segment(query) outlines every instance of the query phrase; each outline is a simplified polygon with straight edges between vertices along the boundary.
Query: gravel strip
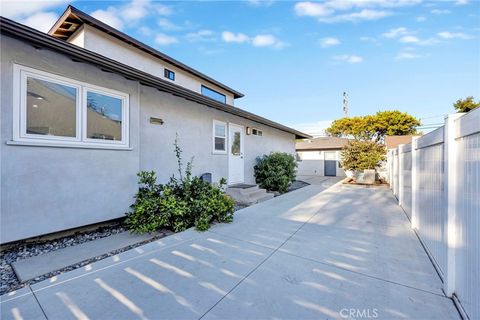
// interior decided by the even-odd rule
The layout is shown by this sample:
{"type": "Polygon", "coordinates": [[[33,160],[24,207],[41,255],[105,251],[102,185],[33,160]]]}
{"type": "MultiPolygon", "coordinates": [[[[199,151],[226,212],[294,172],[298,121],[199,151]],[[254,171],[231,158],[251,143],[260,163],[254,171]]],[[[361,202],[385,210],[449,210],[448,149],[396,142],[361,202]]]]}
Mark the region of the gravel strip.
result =
{"type": "Polygon", "coordinates": [[[307,186],[311,184],[308,183],[303,181],[297,180],[295,180],[288,188],[287,192],[293,191],[307,186]]]}
{"type": "Polygon", "coordinates": [[[113,235],[128,230],[124,225],[118,223],[112,225],[104,226],[92,231],[78,233],[68,236],[53,240],[34,242],[20,242],[16,245],[0,253],[0,270],[1,278],[0,295],[13,291],[30,284],[36,283],[56,275],[79,268],[96,261],[104,259],[111,256],[139,246],[162,238],[173,233],[169,231],[163,231],[151,239],[105,254],[95,257],[89,259],[56,271],[49,273],[28,281],[21,283],[16,276],[11,265],[13,262],[76,245],[113,235]]]}

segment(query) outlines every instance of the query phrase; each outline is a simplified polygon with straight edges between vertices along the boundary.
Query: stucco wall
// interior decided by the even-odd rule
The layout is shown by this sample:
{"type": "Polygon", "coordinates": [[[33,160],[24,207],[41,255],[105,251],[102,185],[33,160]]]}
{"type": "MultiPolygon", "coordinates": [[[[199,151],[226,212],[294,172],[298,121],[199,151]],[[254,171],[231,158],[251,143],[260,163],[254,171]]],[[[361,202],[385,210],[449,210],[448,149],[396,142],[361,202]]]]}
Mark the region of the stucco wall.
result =
{"type": "Polygon", "coordinates": [[[139,107],[138,84],[117,75],[103,72],[91,65],[74,62],[69,58],[47,50],[39,50],[29,45],[5,36],[1,36],[1,148],[1,243],[89,224],[122,216],[127,210],[137,189],[136,174],[139,169],[139,107]],[[130,94],[130,144],[133,150],[108,150],[8,145],[6,143],[12,140],[13,72],[13,63],[20,64],[92,84],[124,92],[130,94]]]}
{"type": "MultiPolygon", "coordinates": [[[[298,151],[297,154],[300,161],[297,161],[298,165],[298,174],[303,175],[315,175],[324,176],[325,171],[324,170],[325,151],[298,151]]],[[[336,176],[342,177],[346,176],[344,170],[338,166],[338,163],[341,159],[341,151],[337,150],[330,150],[336,152],[336,158],[337,162],[336,169],[336,176]]]]}
{"type": "Polygon", "coordinates": [[[201,85],[203,84],[225,95],[227,104],[234,105],[234,100],[233,95],[211,83],[175,67],[166,62],[121,41],[88,25],[84,25],[83,32],[84,42],[76,41],[76,37],[72,37],[72,43],[82,46],[87,49],[98,53],[156,76],[170,81],[164,77],[164,67],[175,72],[175,79],[174,83],[196,92],[201,93],[201,85]]]}
{"type": "Polygon", "coordinates": [[[212,119],[263,129],[263,136],[245,136],[245,183],[254,183],[253,168],[256,157],[272,151],[282,151],[294,154],[294,135],[189,101],[149,87],[145,87],[118,75],[104,72],[92,65],[74,62],[69,58],[45,49],[36,49],[32,46],[6,36],[1,37],[1,77],[0,188],[1,244],[12,241],[67,229],[120,217],[128,210],[137,189],[137,171],[142,170],[156,170],[160,182],[166,182],[170,176],[176,172],[176,161],[173,151],[173,143],[177,132],[184,152],[184,162],[195,156],[193,172],[197,174],[212,172],[214,181],[228,177],[228,155],[212,154],[212,119]],[[13,99],[13,63],[23,65],[91,84],[130,94],[130,150],[87,149],[83,148],[12,145],[13,99]],[[150,124],[149,117],[158,117],[165,121],[164,125],[150,124]]]}
{"type": "Polygon", "coordinates": [[[245,183],[254,183],[253,168],[256,157],[275,151],[287,152],[294,155],[294,135],[269,127],[195,103],[149,87],[141,87],[141,114],[140,119],[141,137],[140,141],[141,148],[140,161],[141,167],[145,170],[155,170],[161,182],[166,182],[171,175],[176,172],[176,160],[173,150],[173,145],[177,132],[183,152],[183,159],[185,163],[194,155],[194,162],[193,173],[197,175],[208,172],[212,174],[213,181],[217,181],[222,177],[228,179],[228,154],[213,154],[212,149],[213,120],[253,127],[263,130],[263,136],[245,135],[244,151],[245,169],[245,183]],[[165,120],[163,125],[150,124],[150,116],[165,120]]]}

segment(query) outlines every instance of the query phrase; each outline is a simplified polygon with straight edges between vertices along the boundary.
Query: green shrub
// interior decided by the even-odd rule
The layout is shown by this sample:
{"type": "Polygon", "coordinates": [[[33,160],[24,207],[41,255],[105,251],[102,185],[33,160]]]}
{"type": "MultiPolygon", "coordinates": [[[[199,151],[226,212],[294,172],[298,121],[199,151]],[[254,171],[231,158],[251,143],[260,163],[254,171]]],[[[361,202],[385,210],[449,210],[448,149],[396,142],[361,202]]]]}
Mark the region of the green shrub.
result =
{"type": "Polygon", "coordinates": [[[354,140],[348,142],[343,148],[341,154],[341,163],[344,170],[362,171],[365,169],[375,169],[380,163],[380,162],[385,160],[386,156],[386,151],[385,146],[372,141],[364,141],[354,140]]]}
{"type": "Polygon", "coordinates": [[[221,179],[218,186],[212,185],[202,180],[198,177],[192,177],[192,167],[193,159],[187,163],[185,173],[182,169],[181,150],[175,140],[175,152],[178,162],[178,170],[180,179],[176,179],[174,175],[166,185],[157,184],[155,171],[148,172],[144,171],[138,173],[140,187],[138,192],[135,196],[135,202],[131,207],[132,211],[128,213],[125,222],[130,231],[137,233],[153,232],[160,229],[168,229],[177,232],[182,231],[190,227],[195,226],[197,230],[203,231],[208,229],[213,221],[224,222],[232,222],[235,202],[223,192],[223,187],[226,183],[225,179],[221,179]]]}
{"type": "Polygon", "coordinates": [[[262,188],[272,191],[276,191],[283,193],[287,191],[289,185],[295,180],[296,174],[295,170],[297,165],[294,157],[290,154],[286,153],[275,152],[256,159],[256,164],[254,167],[254,171],[256,182],[262,188]]]}

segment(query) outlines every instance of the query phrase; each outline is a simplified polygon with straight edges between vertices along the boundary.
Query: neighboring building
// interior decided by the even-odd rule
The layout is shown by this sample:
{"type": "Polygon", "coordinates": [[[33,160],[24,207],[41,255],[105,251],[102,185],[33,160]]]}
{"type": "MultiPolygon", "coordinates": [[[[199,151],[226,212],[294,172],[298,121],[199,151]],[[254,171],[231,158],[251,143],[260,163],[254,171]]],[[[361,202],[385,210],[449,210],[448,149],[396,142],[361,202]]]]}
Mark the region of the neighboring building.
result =
{"type": "Polygon", "coordinates": [[[0,203],[1,213],[1,243],[9,242],[95,223],[121,217],[128,211],[138,187],[136,174],[141,170],[155,170],[160,183],[166,182],[176,172],[177,162],[172,148],[177,133],[185,162],[194,156],[193,174],[211,173],[213,182],[225,177],[229,184],[254,183],[253,168],[256,157],[275,151],[295,153],[295,139],[309,138],[308,135],[233,106],[235,99],[244,95],[110,27],[73,7],[69,7],[48,34],[43,33],[5,18],[1,17],[1,129],[0,133],[1,191],[0,203]]]}
{"type": "Polygon", "coordinates": [[[345,176],[345,172],[340,165],[340,155],[342,147],[350,140],[348,139],[333,137],[318,137],[320,138],[309,139],[298,141],[296,144],[297,160],[298,166],[297,171],[299,175],[339,176],[340,177],[345,176]]]}
{"type": "Polygon", "coordinates": [[[385,138],[384,142],[387,149],[393,149],[398,147],[398,145],[403,144],[407,144],[411,143],[412,139],[415,135],[404,135],[400,136],[396,135],[398,136],[385,136],[385,138]]]}

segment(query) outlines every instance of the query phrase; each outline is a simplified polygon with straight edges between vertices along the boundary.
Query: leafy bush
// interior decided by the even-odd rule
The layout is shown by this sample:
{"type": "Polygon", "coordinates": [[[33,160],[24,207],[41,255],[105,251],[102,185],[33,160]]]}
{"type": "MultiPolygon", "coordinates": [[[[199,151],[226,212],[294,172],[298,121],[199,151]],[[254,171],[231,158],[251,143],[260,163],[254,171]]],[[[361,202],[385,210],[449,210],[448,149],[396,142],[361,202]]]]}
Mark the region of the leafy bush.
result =
{"type": "Polygon", "coordinates": [[[260,185],[260,187],[271,191],[278,191],[282,193],[286,192],[290,184],[295,180],[296,174],[295,170],[297,165],[294,157],[290,154],[286,153],[275,152],[256,159],[256,164],[254,167],[254,174],[256,179],[256,183],[260,185]]]}
{"type": "Polygon", "coordinates": [[[364,141],[354,140],[348,142],[343,148],[341,154],[342,159],[341,163],[344,170],[348,170],[361,171],[365,169],[374,169],[378,166],[380,162],[385,160],[386,156],[386,151],[385,146],[372,141],[364,141]]]}
{"type": "Polygon", "coordinates": [[[135,196],[135,203],[131,206],[132,211],[127,213],[126,224],[130,231],[137,233],[153,232],[160,229],[168,229],[178,232],[193,226],[198,230],[203,231],[208,229],[212,221],[225,222],[232,222],[235,202],[223,192],[223,187],[226,183],[225,179],[221,179],[218,186],[212,185],[196,176],[192,176],[192,167],[193,159],[187,163],[185,173],[182,169],[181,151],[176,140],[175,145],[175,152],[178,162],[179,179],[172,176],[166,185],[158,184],[155,172],[143,171],[138,173],[140,187],[138,192],[135,196]]]}

